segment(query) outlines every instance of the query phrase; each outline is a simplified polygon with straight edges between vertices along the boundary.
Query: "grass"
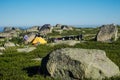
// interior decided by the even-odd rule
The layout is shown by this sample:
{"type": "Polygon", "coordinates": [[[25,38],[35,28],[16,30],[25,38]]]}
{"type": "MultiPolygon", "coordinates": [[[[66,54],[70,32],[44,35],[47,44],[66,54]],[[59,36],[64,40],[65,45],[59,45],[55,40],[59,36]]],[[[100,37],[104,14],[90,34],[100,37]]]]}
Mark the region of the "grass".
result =
{"type": "Polygon", "coordinates": [[[83,35],[88,34],[96,34],[98,32],[98,28],[75,28],[77,29],[69,30],[62,30],[64,31],[60,34],[58,33],[60,32],[53,31],[53,32],[48,34],[48,36],[58,36],[58,35],[62,36],[73,35],[85,34],[83,35]]]}
{"type": "MultiPolygon", "coordinates": [[[[19,53],[17,52],[15,47],[5,49],[7,50],[5,52],[4,50],[4,55],[1,55],[0,58],[0,80],[53,80],[52,78],[48,77],[44,77],[40,71],[40,61],[36,61],[30,60],[36,58],[41,58],[45,57],[48,53],[56,49],[62,48],[63,46],[63,45],[51,47],[51,46],[44,45],[40,45],[36,47],[38,48],[37,49],[29,53],[19,53]]],[[[67,47],[67,45],[64,45],[64,47],[67,47]]]]}
{"type": "MultiPolygon", "coordinates": [[[[59,49],[65,47],[69,47],[71,46],[63,45],[50,46],[44,45],[40,45],[36,47],[38,48],[37,49],[29,53],[20,53],[16,52],[16,48],[12,47],[14,48],[8,48],[4,53],[4,55],[1,55],[0,58],[0,80],[53,80],[52,78],[48,77],[44,77],[44,75],[42,75],[39,69],[40,69],[40,61],[33,61],[30,59],[38,58],[38,57],[42,58],[46,56],[49,53],[54,50],[59,49]]],[[[77,44],[72,48],[77,48],[94,49],[101,49],[106,51],[108,57],[119,66],[120,69],[120,57],[119,59],[120,55],[120,49],[119,51],[120,46],[119,46],[120,44],[120,40],[116,42],[109,44],[111,43],[102,43],[93,41],[77,44]]]]}
{"type": "MultiPolygon", "coordinates": [[[[40,69],[40,63],[42,62],[38,61],[34,61],[30,59],[38,58],[42,58],[44,57],[49,53],[57,49],[69,47],[71,47],[72,46],[64,45],[60,44],[62,45],[51,46],[45,45],[41,45],[37,46],[37,49],[29,53],[18,53],[15,47],[5,49],[7,50],[3,52],[5,54],[1,55],[0,56],[0,80],[54,80],[54,79],[48,76],[45,77],[42,73],[40,69]]],[[[105,51],[107,56],[114,62],[115,62],[116,66],[117,64],[120,69],[120,40],[119,38],[116,42],[110,43],[104,43],[93,41],[89,41],[82,43],[77,44],[71,48],[76,48],[93,49],[100,49],[105,51]]],[[[116,77],[118,78],[104,79],[107,80],[120,80],[120,77],[116,77]]],[[[97,29],[93,29],[93,31],[93,32],[90,31],[92,34],[97,32],[94,31],[95,30],[97,29]]],[[[16,38],[12,40],[14,40],[14,42],[18,43],[17,39],[16,38]]],[[[69,33],[65,33],[62,35],[66,35],[69,33]]],[[[78,32],[73,32],[73,34],[75,34],[78,32]]],[[[85,33],[87,30],[86,28],[86,30],[85,33]]],[[[90,30],[92,29],[88,29],[90,30]]],[[[88,30],[88,34],[89,32],[88,30]]]]}

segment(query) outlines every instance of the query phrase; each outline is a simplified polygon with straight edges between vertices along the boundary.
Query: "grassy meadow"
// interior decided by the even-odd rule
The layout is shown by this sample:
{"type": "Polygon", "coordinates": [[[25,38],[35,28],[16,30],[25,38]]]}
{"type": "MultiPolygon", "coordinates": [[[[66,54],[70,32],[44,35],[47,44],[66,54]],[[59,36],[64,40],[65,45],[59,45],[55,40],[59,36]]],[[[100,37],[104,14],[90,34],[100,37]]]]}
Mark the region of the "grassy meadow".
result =
{"type": "MultiPolygon", "coordinates": [[[[80,29],[71,31],[73,32],[69,31],[65,32],[65,30],[61,35],[61,36],[70,35],[74,35],[83,33],[84,35],[84,40],[85,38],[86,42],[81,43],[74,45],[76,46],[60,45],[53,46],[45,45],[41,45],[37,46],[37,49],[29,53],[18,53],[16,49],[16,47],[7,48],[5,51],[2,52],[5,54],[1,55],[0,56],[0,80],[54,80],[54,79],[48,76],[44,76],[44,75],[41,70],[40,65],[41,65],[41,61],[36,61],[31,59],[38,58],[42,58],[46,56],[49,53],[57,49],[68,47],[76,48],[91,49],[100,49],[105,51],[107,56],[117,65],[118,65],[120,69],[120,37],[116,42],[110,43],[105,43],[93,41],[93,39],[98,30],[98,28],[84,28],[80,29]]],[[[120,80],[120,77],[116,77],[118,78],[104,79],[107,80],[120,80]]],[[[47,34],[50,36],[57,36],[57,34],[47,34]]],[[[16,41],[14,38],[13,42],[20,43],[20,41],[16,41]]],[[[16,40],[20,40],[21,39],[19,39],[16,40]]],[[[28,46],[33,46],[31,45],[30,45],[28,46]]],[[[58,35],[60,35],[59,33],[58,35]]]]}

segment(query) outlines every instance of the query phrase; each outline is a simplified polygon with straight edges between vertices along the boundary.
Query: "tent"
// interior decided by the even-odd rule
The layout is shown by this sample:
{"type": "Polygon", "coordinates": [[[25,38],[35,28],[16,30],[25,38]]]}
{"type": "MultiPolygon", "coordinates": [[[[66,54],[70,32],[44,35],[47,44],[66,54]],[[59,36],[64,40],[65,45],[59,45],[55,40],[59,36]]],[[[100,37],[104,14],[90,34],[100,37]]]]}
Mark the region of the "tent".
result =
{"type": "Polygon", "coordinates": [[[34,44],[46,44],[47,42],[47,41],[40,37],[35,37],[35,38],[32,43],[32,44],[36,45],[34,44]]]}

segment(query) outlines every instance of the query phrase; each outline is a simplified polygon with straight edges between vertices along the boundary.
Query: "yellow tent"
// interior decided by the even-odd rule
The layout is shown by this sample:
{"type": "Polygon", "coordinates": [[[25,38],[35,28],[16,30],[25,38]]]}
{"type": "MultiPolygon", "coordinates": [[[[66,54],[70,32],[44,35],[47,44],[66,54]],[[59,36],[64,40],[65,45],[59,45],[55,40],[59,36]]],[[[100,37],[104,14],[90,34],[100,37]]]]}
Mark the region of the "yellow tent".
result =
{"type": "Polygon", "coordinates": [[[46,41],[42,38],[41,37],[37,37],[33,40],[32,44],[38,44],[38,43],[42,44],[46,44],[48,42],[46,41]]]}

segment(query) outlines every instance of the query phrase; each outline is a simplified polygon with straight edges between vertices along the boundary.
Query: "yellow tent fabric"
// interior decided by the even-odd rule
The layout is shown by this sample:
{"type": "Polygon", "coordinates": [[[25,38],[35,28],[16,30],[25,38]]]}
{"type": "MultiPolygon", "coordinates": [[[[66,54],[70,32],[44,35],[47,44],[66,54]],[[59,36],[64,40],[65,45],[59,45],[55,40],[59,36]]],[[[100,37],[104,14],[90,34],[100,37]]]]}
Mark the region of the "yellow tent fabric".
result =
{"type": "Polygon", "coordinates": [[[36,37],[33,41],[32,43],[35,44],[39,43],[42,44],[46,44],[48,42],[46,41],[42,38],[40,37],[36,37]]]}

